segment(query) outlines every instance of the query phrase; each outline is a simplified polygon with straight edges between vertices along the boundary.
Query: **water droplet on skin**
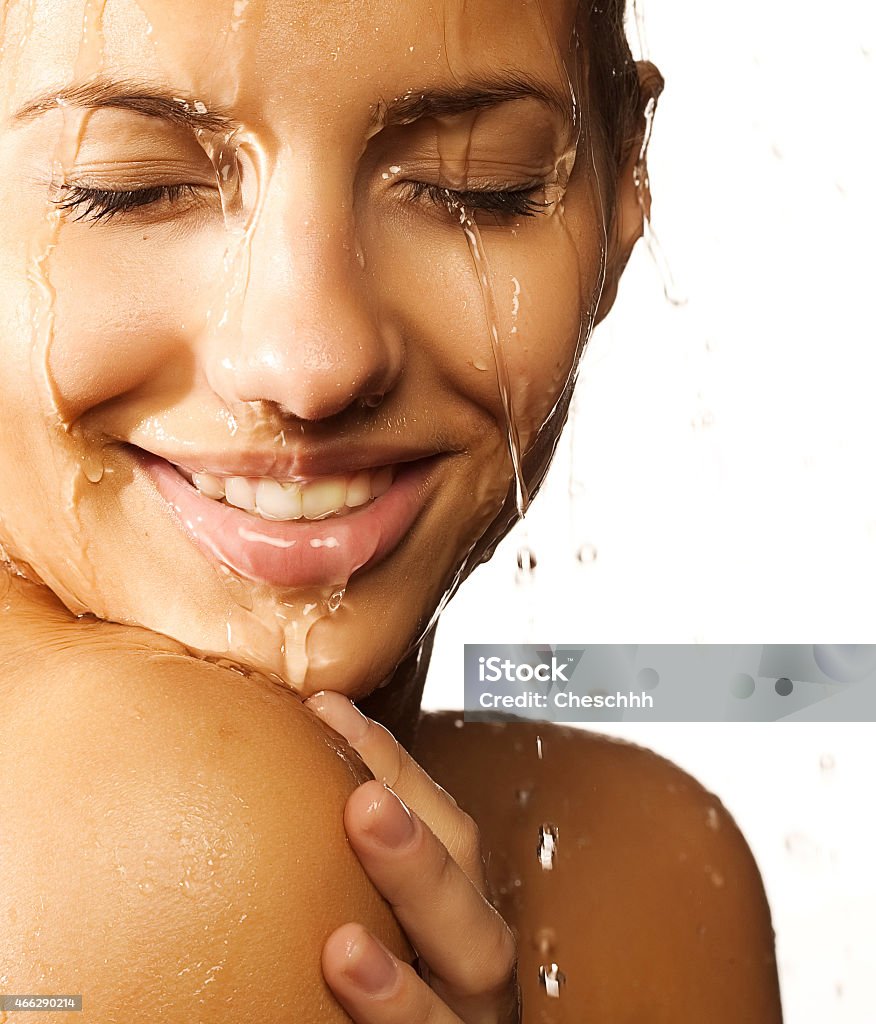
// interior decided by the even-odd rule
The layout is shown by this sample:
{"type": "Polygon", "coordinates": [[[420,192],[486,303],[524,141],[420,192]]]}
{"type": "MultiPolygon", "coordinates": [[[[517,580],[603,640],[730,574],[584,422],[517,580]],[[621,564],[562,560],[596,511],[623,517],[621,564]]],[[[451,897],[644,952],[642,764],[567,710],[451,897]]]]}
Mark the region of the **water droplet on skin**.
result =
{"type": "Polygon", "coordinates": [[[518,804],[521,808],[525,808],[530,800],[531,794],[531,789],[523,788],[515,791],[515,798],[518,804]]]}
{"type": "Polygon", "coordinates": [[[83,474],[90,483],[99,483],[103,477],[105,471],[105,467],[101,454],[90,449],[80,455],[82,470],[83,474]]]}
{"type": "Polygon", "coordinates": [[[543,759],[543,744],[540,735],[536,737],[537,755],[539,760],[543,759]]]}
{"type": "Polygon", "coordinates": [[[713,807],[708,807],[706,814],[706,821],[707,825],[711,830],[716,831],[720,828],[720,818],[717,810],[713,807]]]}
{"type": "Polygon", "coordinates": [[[553,928],[545,927],[537,930],[533,937],[533,944],[535,949],[539,952],[540,956],[547,958],[553,955],[556,951],[556,934],[553,928]]]}
{"type": "Polygon", "coordinates": [[[559,998],[561,993],[561,987],[566,981],[566,976],[559,968],[557,964],[552,962],[549,966],[539,966],[539,979],[540,983],[545,989],[547,995],[551,998],[559,998]]]}
{"type": "Polygon", "coordinates": [[[154,884],[151,879],[142,879],[138,884],[138,890],[142,893],[147,895],[153,892],[154,888],[154,884]]]}
{"type": "Polygon", "coordinates": [[[548,823],[540,826],[536,852],[542,870],[546,871],[553,870],[558,848],[558,826],[548,823]]]}
{"type": "Polygon", "coordinates": [[[459,718],[458,718],[454,720],[454,727],[457,729],[462,729],[464,725],[464,720],[459,718]]]}
{"type": "Polygon", "coordinates": [[[480,371],[487,371],[488,367],[486,363],[483,360],[477,359],[472,362],[472,366],[476,369],[480,371]]]}
{"type": "Polygon", "coordinates": [[[336,613],[341,606],[345,593],[345,588],[340,588],[331,594],[328,601],[328,609],[330,613],[336,613]]]}

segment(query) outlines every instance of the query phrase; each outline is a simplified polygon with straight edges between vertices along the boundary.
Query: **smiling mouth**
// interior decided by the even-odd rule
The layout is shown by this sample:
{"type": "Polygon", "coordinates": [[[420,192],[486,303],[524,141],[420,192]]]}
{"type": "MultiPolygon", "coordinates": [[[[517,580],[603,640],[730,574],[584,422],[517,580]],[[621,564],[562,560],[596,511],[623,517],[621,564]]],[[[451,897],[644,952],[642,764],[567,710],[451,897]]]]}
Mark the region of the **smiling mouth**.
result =
{"type": "Polygon", "coordinates": [[[354,510],[366,507],[390,490],[398,468],[394,465],[362,470],[353,474],[326,476],[308,480],[282,480],[271,477],[224,476],[189,471],[178,465],[173,467],[205,498],[239,509],[268,521],[318,520],[349,515],[354,510]]]}
{"type": "Polygon", "coordinates": [[[137,461],[167,506],[175,523],[205,555],[245,578],[281,587],[345,586],[354,572],[374,565],[389,555],[407,536],[434,491],[442,454],[345,474],[289,480],[267,477],[222,476],[191,471],[142,449],[135,449],[137,461]]]}

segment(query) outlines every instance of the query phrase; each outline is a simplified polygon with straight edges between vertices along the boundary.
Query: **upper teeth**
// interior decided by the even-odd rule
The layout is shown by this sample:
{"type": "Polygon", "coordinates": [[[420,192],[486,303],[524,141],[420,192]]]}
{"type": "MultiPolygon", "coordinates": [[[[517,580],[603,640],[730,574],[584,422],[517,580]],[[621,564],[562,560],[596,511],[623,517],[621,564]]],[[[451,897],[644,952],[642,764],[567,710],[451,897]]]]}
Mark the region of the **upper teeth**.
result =
{"type": "Polygon", "coordinates": [[[393,468],[387,467],[361,471],[351,476],[331,476],[303,482],[280,481],[269,477],[255,478],[237,476],[221,477],[206,473],[191,473],[192,484],[205,496],[217,500],[224,499],[227,503],[270,520],[317,519],[333,514],[340,514],[362,505],[384,494],[392,484],[393,468]]]}

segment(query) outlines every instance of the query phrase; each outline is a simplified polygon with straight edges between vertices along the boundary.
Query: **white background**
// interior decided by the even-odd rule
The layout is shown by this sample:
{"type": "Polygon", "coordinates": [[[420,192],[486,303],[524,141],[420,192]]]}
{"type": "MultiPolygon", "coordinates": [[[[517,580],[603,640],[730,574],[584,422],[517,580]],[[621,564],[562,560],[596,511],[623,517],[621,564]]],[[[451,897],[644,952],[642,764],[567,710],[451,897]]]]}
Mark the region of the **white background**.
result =
{"type": "MultiPolygon", "coordinates": [[[[666,76],[650,156],[654,224],[686,305],[668,304],[654,263],[641,243],[631,262],[614,311],[592,338],[583,361],[572,422],[548,482],[527,518],[526,537],[519,528],[460,591],[442,618],[424,706],[460,707],[463,642],[632,643],[876,643],[872,590],[876,567],[874,256],[874,107],[876,103],[876,5],[870,0],[840,0],[816,7],[787,0],[740,0],[720,6],[691,0],[650,0],[644,13],[648,53],[666,76]],[[516,551],[527,542],[538,562],[532,581],[516,581],[516,551]]],[[[771,723],[691,725],[599,725],[670,757],[720,796],[746,834],[764,875],[776,927],[786,1024],[876,1024],[876,896],[872,782],[876,777],[876,726],[771,723]]]]}

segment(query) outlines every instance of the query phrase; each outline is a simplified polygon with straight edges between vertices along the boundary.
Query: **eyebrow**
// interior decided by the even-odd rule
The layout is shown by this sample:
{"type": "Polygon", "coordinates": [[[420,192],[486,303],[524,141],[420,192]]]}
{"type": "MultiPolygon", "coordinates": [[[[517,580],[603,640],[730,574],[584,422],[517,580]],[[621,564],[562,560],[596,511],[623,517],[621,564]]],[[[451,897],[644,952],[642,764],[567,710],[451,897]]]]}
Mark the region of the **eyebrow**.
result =
{"type": "MultiPolygon", "coordinates": [[[[210,105],[185,93],[175,93],[144,82],[128,79],[115,79],[101,75],[86,82],[49,91],[30,101],[15,112],[12,119],[22,122],[30,121],[49,111],[65,106],[84,108],[119,108],[158,118],[193,130],[231,131],[241,125],[230,111],[210,105]]],[[[369,125],[372,131],[384,126],[409,123],[427,117],[451,116],[475,110],[493,107],[516,100],[530,98],[538,100],[561,118],[565,128],[572,124],[571,97],[550,83],[529,72],[509,70],[490,77],[458,87],[441,87],[420,91],[412,90],[388,102],[382,99],[371,107],[369,125]]]]}
{"type": "Polygon", "coordinates": [[[239,122],[227,110],[208,106],[203,101],[184,93],[175,93],[158,88],[151,84],[129,79],[114,79],[104,76],[99,76],[86,82],[47,92],[27,103],[15,112],[13,120],[25,122],[33,120],[47,112],[65,106],[84,108],[119,108],[150,116],[194,130],[229,131],[239,126],[239,122]]]}
{"type": "Polygon", "coordinates": [[[386,103],[381,101],[372,110],[370,125],[372,129],[385,125],[409,123],[422,118],[448,116],[493,107],[516,100],[531,98],[541,102],[562,119],[565,127],[571,126],[573,119],[571,97],[550,83],[529,72],[514,70],[507,70],[485,79],[461,86],[409,92],[386,103]]]}

